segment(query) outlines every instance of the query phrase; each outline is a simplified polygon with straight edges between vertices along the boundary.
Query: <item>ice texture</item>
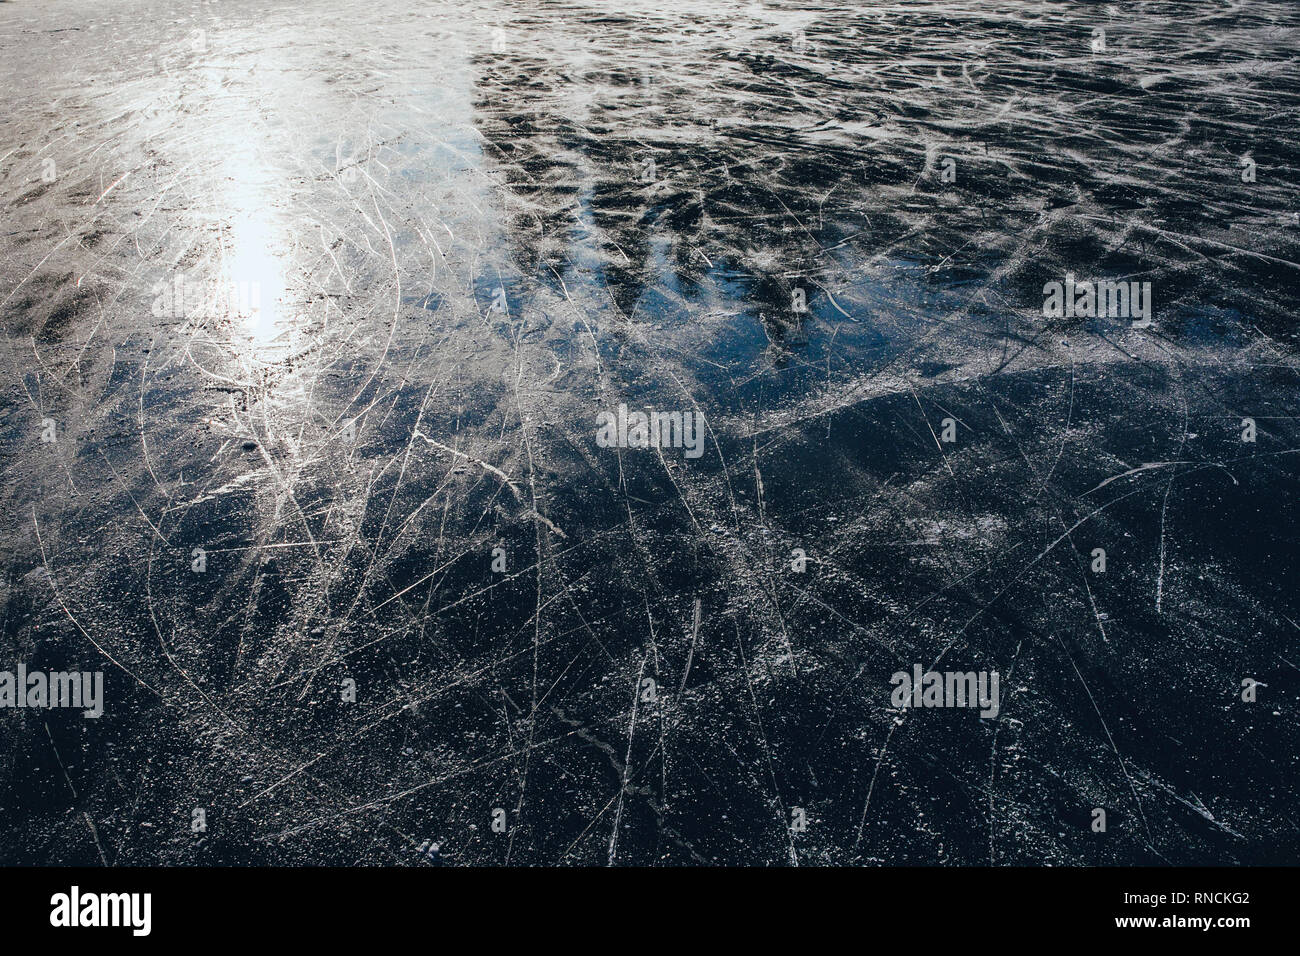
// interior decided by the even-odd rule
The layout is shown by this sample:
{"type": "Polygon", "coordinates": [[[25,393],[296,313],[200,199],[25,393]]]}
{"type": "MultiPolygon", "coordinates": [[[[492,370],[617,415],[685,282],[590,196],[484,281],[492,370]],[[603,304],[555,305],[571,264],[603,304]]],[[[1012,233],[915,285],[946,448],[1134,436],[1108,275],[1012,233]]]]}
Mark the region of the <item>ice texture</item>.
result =
{"type": "Polygon", "coordinates": [[[1295,862],[1300,601],[1297,597],[1300,9],[1292,1],[1086,3],[978,0],[809,3],[321,0],[317,2],[12,0],[0,3],[0,468],[0,666],[105,672],[105,713],[0,709],[0,860],[7,863],[500,865],[1161,864],[1295,862]],[[914,667],[1000,673],[1000,713],[892,707],[890,675],[914,667]],[[1068,277],[1151,282],[1154,322],[1043,316],[1044,284],[1068,277]],[[705,451],[599,446],[596,416],[622,405],[703,415],[705,451]]]}

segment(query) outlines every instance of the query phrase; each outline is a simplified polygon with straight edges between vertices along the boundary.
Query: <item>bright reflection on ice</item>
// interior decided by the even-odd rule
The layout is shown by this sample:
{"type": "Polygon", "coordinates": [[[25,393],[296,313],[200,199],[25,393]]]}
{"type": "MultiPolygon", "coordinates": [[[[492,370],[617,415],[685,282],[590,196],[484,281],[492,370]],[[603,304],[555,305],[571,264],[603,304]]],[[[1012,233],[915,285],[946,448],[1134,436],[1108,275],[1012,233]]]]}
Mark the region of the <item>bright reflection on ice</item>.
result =
{"type": "Polygon", "coordinates": [[[230,225],[222,234],[220,278],[225,298],[225,311],[233,324],[233,339],[250,341],[253,352],[247,357],[255,359],[285,330],[281,327],[281,301],[285,291],[283,254],[285,249],[284,236],[273,218],[276,184],[269,182],[263,166],[249,147],[230,151],[222,166],[222,177],[216,214],[230,225]]]}
{"type": "Polygon", "coordinates": [[[230,290],[233,317],[237,322],[237,329],[250,337],[255,347],[268,345],[279,334],[280,302],[284,289],[281,261],[276,254],[273,230],[266,218],[255,213],[242,213],[234,221],[231,236],[231,246],[227,253],[223,278],[230,290]]]}

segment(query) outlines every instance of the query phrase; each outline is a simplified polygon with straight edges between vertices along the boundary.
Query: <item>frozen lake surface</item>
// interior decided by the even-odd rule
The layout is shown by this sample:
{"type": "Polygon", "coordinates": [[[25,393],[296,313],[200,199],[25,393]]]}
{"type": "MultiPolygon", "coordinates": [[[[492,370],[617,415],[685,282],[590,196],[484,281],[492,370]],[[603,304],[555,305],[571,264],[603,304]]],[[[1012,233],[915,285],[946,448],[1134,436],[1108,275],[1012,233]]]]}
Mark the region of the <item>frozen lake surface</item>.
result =
{"type": "Polygon", "coordinates": [[[0,860],[7,863],[546,864],[1160,864],[1293,862],[1299,846],[1300,597],[1297,592],[1300,257],[1300,10],[1288,0],[1111,4],[958,0],[887,3],[552,2],[0,1],[0,468],[1,669],[104,672],[104,711],[0,709],[0,860]],[[891,676],[915,668],[1000,675],[997,710],[893,706],[891,676]],[[1149,283],[1151,316],[1045,316],[1045,284],[1073,279],[1149,283]],[[598,418],[623,406],[678,414],[701,427],[697,449],[598,442],[598,418]]]}

